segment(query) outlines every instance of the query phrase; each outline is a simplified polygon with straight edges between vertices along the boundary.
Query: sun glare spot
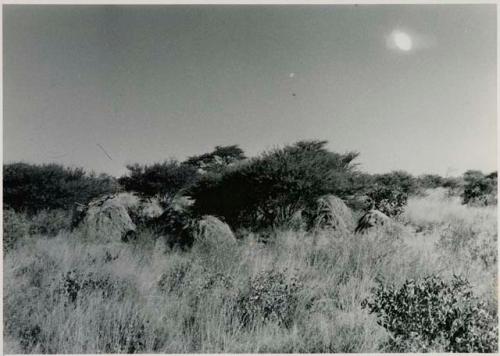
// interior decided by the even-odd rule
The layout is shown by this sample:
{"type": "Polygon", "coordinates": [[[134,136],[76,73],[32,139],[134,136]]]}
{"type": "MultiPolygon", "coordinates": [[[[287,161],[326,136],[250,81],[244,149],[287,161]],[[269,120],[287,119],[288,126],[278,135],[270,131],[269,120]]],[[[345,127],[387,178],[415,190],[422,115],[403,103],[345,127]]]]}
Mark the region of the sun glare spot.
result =
{"type": "Polygon", "coordinates": [[[413,47],[413,43],[412,39],[407,33],[400,31],[394,31],[391,35],[391,39],[393,43],[396,48],[402,51],[410,51],[413,47]]]}

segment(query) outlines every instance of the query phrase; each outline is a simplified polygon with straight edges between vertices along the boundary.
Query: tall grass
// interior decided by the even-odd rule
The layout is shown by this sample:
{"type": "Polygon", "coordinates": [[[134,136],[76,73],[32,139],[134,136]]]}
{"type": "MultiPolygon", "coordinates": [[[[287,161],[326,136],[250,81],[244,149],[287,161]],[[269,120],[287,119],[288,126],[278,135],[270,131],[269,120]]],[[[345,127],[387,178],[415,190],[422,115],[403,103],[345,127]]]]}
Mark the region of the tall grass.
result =
{"type": "MultiPolygon", "coordinates": [[[[496,241],[495,209],[461,207],[452,200],[430,197],[409,200],[404,219],[408,225],[405,229],[359,235],[319,230],[312,233],[286,229],[275,229],[264,245],[258,235],[249,233],[238,240],[221,246],[195,247],[188,251],[172,250],[146,231],[134,244],[89,242],[67,232],[54,237],[29,238],[6,254],[4,264],[4,351],[11,353],[112,353],[152,352],[161,353],[205,352],[380,352],[389,335],[360,304],[379,282],[399,285],[408,279],[434,274],[445,276],[457,273],[467,276],[482,298],[488,301],[492,311],[496,311],[496,262],[487,265],[468,251],[471,240],[482,234],[490,236],[487,240],[496,241]],[[450,226],[463,232],[450,234],[468,242],[449,241],[448,230],[450,226]],[[250,311],[256,313],[251,320],[245,317],[250,311]]],[[[204,242],[225,241],[208,236],[204,242]]]]}

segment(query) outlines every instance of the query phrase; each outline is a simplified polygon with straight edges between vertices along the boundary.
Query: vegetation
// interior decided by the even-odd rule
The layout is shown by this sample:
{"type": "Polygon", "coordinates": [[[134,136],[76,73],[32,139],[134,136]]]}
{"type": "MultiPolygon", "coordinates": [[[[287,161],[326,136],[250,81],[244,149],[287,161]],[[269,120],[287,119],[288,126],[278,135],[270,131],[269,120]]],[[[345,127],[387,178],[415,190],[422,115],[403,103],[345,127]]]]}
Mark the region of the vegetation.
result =
{"type": "Polygon", "coordinates": [[[237,145],[231,145],[229,146],[216,146],[212,152],[200,155],[189,157],[184,163],[184,164],[195,167],[202,170],[212,172],[220,172],[224,170],[229,166],[245,159],[246,157],[243,150],[237,145]]]}
{"type": "Polygon", "coordinates": [[[374,175],[371,179],[371,184],[364,188],[367,190],[366,195],[372,200],[374,208],[381,211],[388,216],[396,216],[402,213],[410,194],[415,194],[417,190],[417,182],[415,178],[406,172],[400,171],[395,171],[390,173],[374,175]]]}
{"type": "Polygon", "coordinates": [[[475,298],[470,285],[467,281],[455,276],[448,282],[436,276],[428,276],[418,280],[408,280],[398,289],[393,286],[387,286],[381,285],[376,291],[373,299],[364,301],[363,305],[378,316],[378,323],[391,333],[391,337],[387,346],[390,351],[398,352],[439,350],[443,352],[485,352],[492,353],[498,349],[497,340],[498,332],[496,319],[490,315],[483,304],[475,298]]]}
{"type": "Polygon", "coordinates": [[[328,151],[324,141],[307,141],[271,150],[253,158],[247,158],[237,146],[216,147],[211,153],[190,158],[184,162],[172,161],[146,166],[135,165],[120,181],[120,188],[109,178],[78,173],[72,181],[71,169],[13,164],[3,187],[10,194],[4,203],[4,351],[10,353],[227,353],[442,352],[498,352],[497,328],[497,208],[493,199],[486,204],[464,203],[464,196],[493,195],[491,187],[497,176],[469,173],[459,178],[413,177],[403,171],[374,176],[356,170],[355,153],[340,154],[328,151]],[[108,193],[111,189],[139,192],[141,202],[166,194],[160,214],[150,218],[138,211],[136,238],[126,242],[90,238],[70,228],[73,201],[88,201],[95,194],[108,193]],[[354,234],[355,220],[371,207],[382,209],[392,217],[393,228],[368,230],[363,234],[354,234]],[[48,188],[35,181],[42,170],[49,175],[42,180],[48,188]],[[51,187],[60,183],[64,188],[51,187]]]}
{"type": "Polygon", "coordinates": [[[126,166],[129,171],[128,175],[120,177],[118,181],[126,191],[132,191],[148,197],[169,195],[172,196],[195,182],[197,178],[197,171],[193,166],[180,164],[177,160],[169,160],[162,163],[157,163],[150,165],[142,165],[136,164],[126,166]]]}
{"type": "Polygon", "coordinates": [[[81,168],[68,168],[55,164],[36,165],[24,163],[13,163],[3,165],[4,207],[33,214],[42,210],[53,209],[71,209],[76,202],[85,204],[94,198],[107,193],[114,192],[119,188],[114,178],[104,174],[96,175],[92,173],[88,174],[81,168]]]}
{"type": "Polygon", "coordinates": [[[147,165],[135,164],[126,166],[130,173],[119,178],[119,182],[126,191],[132,191],[147,197],[160,196],[173,196],[191,187],[196,183],[202,172],[222,172],[229,166],[237,162],[246,158],[243,151],[236,145],[229,146],[216,146],[212,152],[196,156],[190,157],[182,163],[174,159],[167,160],[162,163],[155,163],[151,165],[147,165]]]}
{"type": "Polygon", "coordinates": [[[187,192],[195,201],[193,209],[196,214],[203,215],[209,214],[221,217],[232,227],[260,228],[274,226],[288,220],[298,211],[312,205],[320,197],[326,194],[334,194],[342,198],[352,192],[347,180],[354,172],[353,160],[357,157],[357,153],[337,154],[325,149],[326,141],[304,141],[279,149],[274,149],[248,161],[231,167],[219,174],[208,174],[202,177],[198,183],[187,192]]]}
{"type": "Polygon", "coordinates": [[[479,171],[468,170],[464,175],[464,182],[465,180],[463,195],[462,194],[464,204],[485,205],[496,204],[497,198],[497,172],[494,172],[488,175],[485,175],[479,171]]]}

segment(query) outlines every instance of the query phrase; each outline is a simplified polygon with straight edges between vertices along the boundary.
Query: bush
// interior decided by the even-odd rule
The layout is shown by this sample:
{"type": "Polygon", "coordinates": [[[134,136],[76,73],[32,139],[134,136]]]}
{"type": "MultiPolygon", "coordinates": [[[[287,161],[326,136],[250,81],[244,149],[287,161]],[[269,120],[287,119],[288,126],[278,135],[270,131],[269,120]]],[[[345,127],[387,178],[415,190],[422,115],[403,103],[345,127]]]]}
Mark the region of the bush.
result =
{"type": "Polygon", "coordinates": [[[417,183],[415,178],[406,172],[400,171],[396,171],[385,174],[373,175],[371,184],[367,186],[367,190],[366,194],[372,201],[373,206],[372,207],[382,212],[388,216],[392,217],[400,215],[403,211],[408,199],[408,196],[417,192],[417,183]]]}
{"type": "Polygon", "coordinates": [[[71,229],[72,215],[72,211],[59,209],[55,209],[53,210],[43,210],[39,212],[35,215],[31,217],[30,234],[35,235],[46,235],[51,237],[55,236],[60,232],[64,231],[68,231],[71,229]]]}
{"type": "Polygon", "coordinates": [[[193,228],[193,222],[191,216],[188,212],[177,209],[171,206],[166,206],[163,213],[158,217],[149,220],[145,227],[149,229],[163,238],[165,243],[171,248],[175,247],[179,247],[183,248],[192,246],[194,241],[193,228]]]}
{"type": "Polygon", "coordinates": [[[45,209],[71,209],[75,202],[85,204],[95,197],[116,191],[119,187],[113,177],[102,174],[98,176],[92,173],[88,175],[82,168],[68,168],[55,164],[34,165],[23,163],[4,164],[4,192],[4,206],[19,211],[25,211],[31,215],[45,209]]]}
{"type": "Polygon", "coordinates": [[[196,200],[193,206],[194,213],[200,215],[212,215],[224,218],[231,227],[261,228],[276,225],[291,218],[296,212],[315,203],[318,198],[327,194],[333,194],[342,197],[352,193],[348,178],[353,174],[354,168],[351,162],[357,157],[356,153],[339,154],[328,151],[325,147],[327,141],[302,141],[293,145],[267,152],[258,157],[231,167],[221,173],[205,174],[196,185],[187,192],[196,200]]]}
{"type": "Polygon", "coordinates": [[[300,282],[294,277],[288,279],[284,272],[269,271],[265,271],[250,279],[248,286],[248,290],[242,291],[237,303],[238,314],[242,325],[248,326],[255,322],[259,322],[263,323],[270,322],[274,322],[290,328],[298,301],[298,292],[300,289],[300,282]]]}
{"type": "Polygon", "coordinates": [[[426,189],[434,189],[439,187],[443,187],[445,180],[444,178],[438,175],[434,174],[426,174],[419,176],[417,179],[417,183],[419,187],[420,188],[425,190],[426,189]]]}
{"type": "Polygon", "coordinates": [[[26,214],[22,213],[18,213],[11,209],[3,209],[3,248],[4,252],[9,251],[14,248],[18,241],[29,235],[30,229],[30,222],[26,214]]]}
{"type": "Polygon", "coordinates": [[[389,351],[400,352],[426,352],[430,351],[453,352],[495,352],[498,347],[496,318],[489,314],[484,304],[474,297],[468,282],[456,276],[449,283],[436,276],[429,276],[418,280],[407,280],[401,288],[397,289],[393,286],[387,287],[380,285],[371,299],[364,300],[362,306],[378,316],[378,324],[382,326],[390,333],[391,338],[387,346],[389,351]]]}
{"type": "Polygon", "coordinates": [[[91,293],[98,293],[104,298],[109,298],[112,294],[120,300],[124,297],[125,293],[130,287],[128,281],[124,280],[113,280],[109,275],[90,272],[86,273],[76,270],[70,270],[62,276],[61,284],[58,291],[61,295],[65,297],[69,302],[74,303],[83,298],[83,295],[91,293]]]}
{"type": "Polygon", "coordinates": [[[128,175],[120,177],[118,181],[123,186],[125,190],[136,192],[144,196],[151,197],[158,195],[168,195],[173,196],[181,190],[190,186],[196,181],[198,175],[195,167],[188,165],[181,164],[175,160],[171,160],[161,163],[157,163],[150,165],[143,165],[135,164],[126,166],[129,171],[128,175]]]}
{"type": "Polygon", "coordinates": [[[3,241],[4,251],[9,251],[21,240],[32,235],[44,235],[52,237],[65,230],[69,230],[71,225],[71,211],[57,209],[55,210],[43,210],[30,217],[26,213],[13,211],[15,210],[8,208],[3,211],[3,241]]]}
{"type": "Polygon", "coordinates": [[[484,206],[498,203],[497,202],[497,172],[494,172],[488,175],[485,175],[479,171],[468,170],[464,175],[464,190],[462,196],[464,204],[484,206]]]}

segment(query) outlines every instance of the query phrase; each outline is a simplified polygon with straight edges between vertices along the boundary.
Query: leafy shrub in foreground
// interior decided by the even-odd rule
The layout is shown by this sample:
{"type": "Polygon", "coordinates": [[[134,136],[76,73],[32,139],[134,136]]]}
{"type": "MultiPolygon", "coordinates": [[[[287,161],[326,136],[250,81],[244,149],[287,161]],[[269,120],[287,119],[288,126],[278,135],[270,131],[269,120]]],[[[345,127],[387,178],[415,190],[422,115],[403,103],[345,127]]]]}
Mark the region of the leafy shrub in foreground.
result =
{"type": "Polygon", "coordinates": [[[4,192],[4,206],[19,211],[25,211],[31,215],[45,209],[69,209],[77,202],[85,204],[95,197],[116,191],[118,186],[114,178],[104,174],[98,175],[88,174],[81,168],[69,168],[56,164],[35,165],[23,163],[4,164],[3,178],[4,192]]]}
{"type": "Polygon", "coordinates": [[[300,288],[300,282],[294,277],[288,279],[284,272],[270,271],[265,271],[260,273],[249,281],[248,287],[248,291],[243,291],[238,300],[237,305],[241,323],[246,326],[254,322],[275,322],[289,328],[293,320],[293,316],[298,302],[298,292],[300,288]]]}
{"type": "Polygon", "coordinates": [[[232,167],[221,173],[206,174],[200,180],[188,193],[195,199],[193,210],[197,215],[213,215],[224,218],[231,227],[263,228],[275,225],[290,218],[299,210],[313,204],[320,197],[327,194],[333,194],[342,197],[352,193],[349,178],[354,172],[353,160],[357,157],[356,153],[339,154],[328,151],[325,147],[327,141],[302,141],[292,145],[267,152],[258,157],[232,167]]]}
{"type": "Polygon", "coordinates": [[[372,298],[364,301],[362,306],[378,316],[378,323],[382,326],[391,334],[391,338],[387,346],[389,351],[402,352],[427,352],[431,351],[452,352],[496,352],[498,347],[496,318],[488,313],[484,304],[474,296],[467,281],[455,276],[449,283],[436,276],[430,276],[419,280],[407,280],[399,290],[393,286],[388,287],[380,285],[372,298]]]}

